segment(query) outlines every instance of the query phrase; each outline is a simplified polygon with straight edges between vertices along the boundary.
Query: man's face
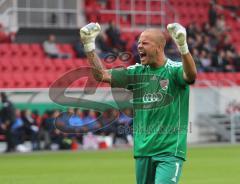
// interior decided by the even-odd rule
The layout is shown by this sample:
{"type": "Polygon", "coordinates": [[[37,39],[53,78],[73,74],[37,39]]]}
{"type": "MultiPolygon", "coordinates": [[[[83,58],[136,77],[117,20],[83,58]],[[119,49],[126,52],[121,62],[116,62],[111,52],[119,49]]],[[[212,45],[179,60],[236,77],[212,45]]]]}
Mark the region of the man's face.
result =
{"type": "Polygon", "coordinates": [[[138,51],[140,56],[141,64],[146,65],[150,65],[156,62],[157,57],[158,47],[155,41],[154,40],[153,35],[152,37],[151,32],[145,32],[141,33],[138,43],[138,51]]]}
{"type": "Polygon", "coordinates": [[[49,37],[49,41],[54,42],[55,42],[56,39],[54,35],[50,35],[49,37]]]}

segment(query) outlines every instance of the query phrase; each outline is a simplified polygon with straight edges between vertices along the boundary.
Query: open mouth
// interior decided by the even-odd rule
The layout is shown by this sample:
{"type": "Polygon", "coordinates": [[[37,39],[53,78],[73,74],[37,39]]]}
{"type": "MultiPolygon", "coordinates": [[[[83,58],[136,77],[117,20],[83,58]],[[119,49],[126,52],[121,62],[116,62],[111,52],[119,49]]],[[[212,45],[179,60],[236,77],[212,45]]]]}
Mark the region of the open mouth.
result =
{"type": "Polygon", "coordinates": [[[141,51],[140,50],[139,54],[141,58],[143,58],[147,56],[147,54],[145,52],[141,51]]]}

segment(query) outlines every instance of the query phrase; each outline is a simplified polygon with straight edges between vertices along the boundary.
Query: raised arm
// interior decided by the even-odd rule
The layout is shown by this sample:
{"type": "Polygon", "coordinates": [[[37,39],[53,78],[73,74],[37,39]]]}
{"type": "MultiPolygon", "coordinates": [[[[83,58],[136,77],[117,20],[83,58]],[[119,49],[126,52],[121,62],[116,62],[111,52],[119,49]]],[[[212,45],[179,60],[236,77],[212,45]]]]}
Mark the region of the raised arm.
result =
{"type": "Polygon", "coordinates": [[[96,53],[95,50],[95,40],[98,34],[100,33],[101,29],[100,25],[97,23],[91,23],[87,25],[80,29],[80,37],[82,42],[84,46],[85,54],[86,52],[87,58],[89,63],[92,68],[92,72],[94,77],[97,81],[110,83],[111,81],[111,75],[104,67],[100,59],[96,53]]]}
{"type": "Polygon", "coordinates": [[[173,23],[168,25],[167,28],[170,34],[174,40],[181,54],[183,66],[183,77],[186,82],[191,83],[195,81],[197,75],[197,71],[195,63],[190,52],[189,51],[186,37],[187,37],[186,33],[186,29],[181,25],[177,23],[173,23]]]}
{"type": "Polygon", "coordinates": [[[86,53],[87,57],[89,62],[92,67],[92,72],[94,76],[94,77],[97,81],[108,82],[106,83],[111,83],[111,74],[106,70],[102,64],[101,60],[100,59],[94,50],[93,51],[87,52],[86,53]]]}
{"type": "Polygon", "coordinates": [[[197,74],[197,70],[195,64],[195,63],[192,56],[189,51],[189,53],[185,54],[182,55],[183,67],[184,72],[183,75],[184,80],[188,82],[189,83],[191,83],[195,81],[197,74]]]}

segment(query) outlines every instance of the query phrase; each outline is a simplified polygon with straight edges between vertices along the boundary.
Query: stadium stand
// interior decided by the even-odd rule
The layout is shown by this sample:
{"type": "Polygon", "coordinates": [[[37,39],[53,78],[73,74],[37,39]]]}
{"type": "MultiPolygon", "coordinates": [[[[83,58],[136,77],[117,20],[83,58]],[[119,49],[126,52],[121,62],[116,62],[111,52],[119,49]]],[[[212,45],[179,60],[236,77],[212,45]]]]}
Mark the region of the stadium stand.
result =
{"type": "MultiPolygon", "coordinates": [[[[3,76],[0,85],[1,88],[21,87],[22,88],[38,88],[36,87],[47,88],[57,77],[75,67],[88,65],[86,61],[77,59],[75,51],[70,43],[65,43],[57,44],[60,50],[65,53],[69,53],[74,57],[71,59],[67,59],[66,61],[45,59],[47,58],[43,51],[41,44],[37,43],[33,43],[29,44],[25,43],[2,43],[0,46],[0,69],[3,76]],[[51,71],[51,74],[44,75],[44,71],[51,71]],[[29,76],[35,72],[35,74],[30,80],[29,76]],[[14,76],[10,74],[14,72],[14,76]]],[[[191,25],[194,21],[198,25],[202,25],[208,21],[208,14],[210,1],[206,0],[195,2],[188,0],[184,1],[178,0],[170,0],[168,3],[170,4],[179,16],[179,22],[186,26],[191,25]]],[[[116,10],[117,6],[116,1],[112,0],[104,1],[107,3],[101,3],[101,1],[94,0],[92,1],[85,1],[85,14],[88,21],[98,21],[103,24],[115,19],[118,14],[114,13],[110,16],[106,13],[101,13],[101,10],[116,10]]],[[[230,34],[232,42],[239,53],[240,43],[238,32],[240,24],[236,17],[237,13],[234,15],[228,7],[239,5],[237,1],[231,1],[232,5],[227,1],[222,0],[218,2],[217,13],[225,16],[226,27],[229,27],[229,31],[225,34],[230,34]]],[[[120,1],[120,11],[125,10],[146,11],[146,6],[148,2],[146,0],[136,1],[136,4],[133,6],[130,1],[125,1],[120,1]]],[[[126,50],[131,51],[132,44],[134,44],[135,38],[140,32],[139,30],[134,32],[125,31],[121,31],[121,39],[127,41],[126,50]]],[[[163,5],[160,1],[150,1],[149,7],[151,12],[161,11],[159,10],[165,11],[163,5]]],[[[146,14],[135,15],[135,23],[145,25],[148,18],[146,14]]],[[[132,14],[123,18],[121,17],[120,25],[123,26],[132,24],[131,23],[132,14]]],[[[156,25],[161,24],[161,18],[157,15],[152,14],[150,18],[152,25],[156,25]]],[[[119,64],[106,64],[107,69],[108,68],[116,66],[119,64]]],[[[208,74],[200,74],[206,79],[213,80],[208,78],[208,74]]],[[[218,80],[221,74],[216,74],[214,79],[218,80]]],[[[235,84],[239,84],[237,80],[235,84]]]]}
{"type": "MultiPolygon", "coordinates": [[[[240,0],[234,0],[230,1],[224,0],[218,0],[216,5],[217,15],[224,15],[223,31],[220,35],[215,28],[208,25],[209,19],[208,15],[211,1],[209,0],[194,1],[190,0],[174,0],[164,1],[166,4],[156,0],[151,1],[145,0],[135,0],[134,4],[127,0],[108,0],[104,1],[92,0],[90,1],[84,0],[84,16],[87,22],[93,21],[101,24],[105,31],[108,23],[115,20],[120,30],[122,40],[127,41],[125,53],[130,53],[138,35],[147,26],[160,27],[174,20],[176,13],[179,22],[188,28],[189,44],[191,50],[197,62],[199,72],[198,79],[193,87],[204,89],[210,87],[231,87],[240,86],[240,39],[239,35],[240,23],[239,18],[240,10],[233,7],[240,7],[240,0]],[[166,20],[161,18],[165,16],[166,20]],[[204,49],[207,53],[202,52],[204,49]]],[[[8,39],[8,41],[0,44],[0,71],[1,75],[0,88],[5,90],[10,89],[16,90],[21,88],[26,89],[37,89],[42,88],[47,89],[55,81],[64,74],[79,67],[89,66],[87,60],[77,58],[76,52],[73,48],[74,41],[78,39],[78,29],[75,28],[68,31],[49,28],[48,29],[38,28],[26,28],[22,27],[16,34],[15,40],[8,39]],[[46,35],[53,32],[59,32],[58,37],[65,37],[57,45],[60,50],[64,53],[69,53],[74,57],[66,59],[51,59],[46,56],[42,47],[42,42],[45,38],[43,33],[46,35]],[[70,35],[74,32],[74,37],[70,35]]],[[[34,112],[30,114],[34,120],[34,124],[48,132],[53,127],[46,127],[47,122],[51,122],[55,111],[48,111],[41,116],[34,112]]],[[[103,59],[104,66],[109,69],[114,67],[127,66],[133,63],[132,56],[128,62],[121,60],[120,53],[116,52],[112,62],[107,62],[103,59]]],[[[60,148],[62,145],[65,137],[55,130],[51,135],[51,142],[58,142],[60,148]]],[[[82,88],[87,83],[83,80],[77,80],[70,87],[77,88],[82,88]]],[[[174,46],[169,39],[167,48],[174,51],[174,46]]],[[[0,140],[5,140],[5,137],[0,133],[0,140]]],[[[100,84],[100,87],[110,87],[105,84],[100,84]]],[[[106,44],[111,47],[109,37],[106,44]]],[[[176,54],[169,51],[169,57],[176,54]]],[[[28,134],[27,140],[31,139],[31,135],[28,134]]],[[[45,149],[50,149],[47,144],[45,149]]],[[[81,141],[81,137],[76,138],[81,141]]],[[[216,21],[221,18],[218,16],[216,21]]]]}

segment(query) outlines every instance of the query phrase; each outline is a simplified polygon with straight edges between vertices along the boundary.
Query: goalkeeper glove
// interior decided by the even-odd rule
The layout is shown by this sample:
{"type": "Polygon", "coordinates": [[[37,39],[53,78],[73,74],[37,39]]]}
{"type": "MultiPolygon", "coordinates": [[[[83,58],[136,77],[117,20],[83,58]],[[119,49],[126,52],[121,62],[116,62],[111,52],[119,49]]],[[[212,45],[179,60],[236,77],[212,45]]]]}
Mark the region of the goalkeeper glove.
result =
{"type": "Polygon", "coordinates": [[[80,29],[80,36],[82,43],[83,43],[85,52],[89,52],[94,50],[95,48],[95,40],[98,34],[100,33],[101,29],[100,25],[97,23],[90,23],[80,29]]]}
{"type": "Polygon", "coordinates": [[[186,38],[187,38],[186,30],[183,26],[178,23],[171,23],[173,24],[169,24],[168,23],[167,28],[171,36],[177,45],[178,49],[182,55],[184,55],[188,53],[189,53],[189,51],[186,38]]]}

